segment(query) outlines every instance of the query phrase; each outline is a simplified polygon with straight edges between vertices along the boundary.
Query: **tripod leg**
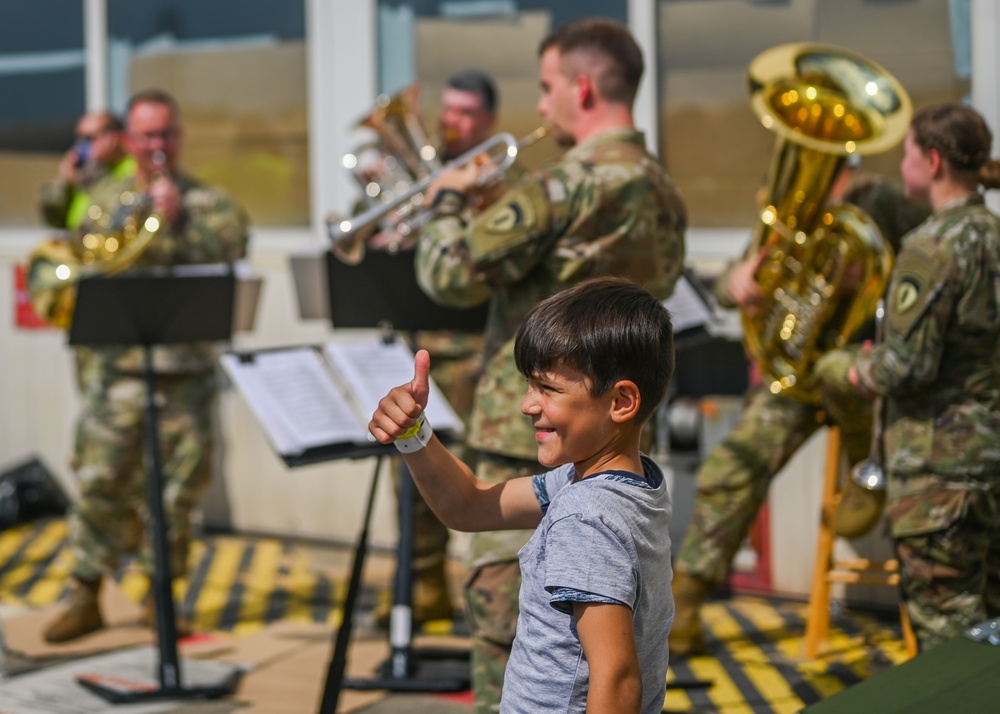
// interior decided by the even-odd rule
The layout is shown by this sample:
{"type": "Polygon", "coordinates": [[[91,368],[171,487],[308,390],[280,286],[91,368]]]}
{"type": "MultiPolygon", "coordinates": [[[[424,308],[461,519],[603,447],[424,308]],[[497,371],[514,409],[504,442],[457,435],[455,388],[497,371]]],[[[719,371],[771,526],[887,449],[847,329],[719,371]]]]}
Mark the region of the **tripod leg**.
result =
{"type": "Polygon", "coordinates": [[[415,487],[411,475],[404,462],[398,505],[399,513],[399,536],[397,550],[397,566],[394,581],[394,592],[389,635],[391,650],[389,665],[389,678],[407,678],[411,673],[410,659],[412,638],[413,558],[414,525],[413,502],[415,487]]]}
{"type": "Polygon", "coordinates": [[[163,501],[163,481],[158,426],[158,412],[155,397],[155,374],[153,370],[153,350],[150,344],[144,347],[145,357],[145,375],[147,394],[146,438],[148,454],[147,497],[150,515],[149,526],[154,558],[153,591],[157,623],[157,635],[160,660],[159,668],[160,684],[163,689],[178,689],[181,685],[181,675],[176,643],[177,636],[172,585],[173,581],[170,562],[165,509],[163,501]]]}
{"type": "Polygon", "coordinates": [[[319,712],[323,714],[335,714],[343,684],[356,600],[360,590],[364,561],[366,556],[369,533],[369,526],[375,498],[382,457],[378,456],[376,460],[363,522],[356,547],[349,586],[344,605],[341,624],[337,632],[334,649],[329,665],[319,712]]]}

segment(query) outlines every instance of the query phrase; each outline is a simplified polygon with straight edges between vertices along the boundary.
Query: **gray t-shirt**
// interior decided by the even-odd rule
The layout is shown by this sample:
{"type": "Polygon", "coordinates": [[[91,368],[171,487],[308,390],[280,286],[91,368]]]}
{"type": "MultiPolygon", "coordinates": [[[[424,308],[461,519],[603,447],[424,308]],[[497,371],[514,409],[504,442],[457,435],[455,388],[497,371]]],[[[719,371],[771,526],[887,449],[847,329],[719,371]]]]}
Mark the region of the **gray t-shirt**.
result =
{"type": "Polygon", "coordinates": [[[621,603],[631,608],[643,686],[642,713],[660,713],[664,702],[668,661],[667,637],[675,614],[671,588],[672,574],[668,528],[672,508],[661,470],[651,459],[643,455],[644,477],[624,471],[603,472],[573,483],[574,465],[568,464],[534,478],[534,488],[545,515],[529,542],[519,552],[522,581],[516,636],[506,672],[500,709],[504,714],[536,714],[540,712],[585,712],[590,674],[572,615],[572,601],[621,603]]]}

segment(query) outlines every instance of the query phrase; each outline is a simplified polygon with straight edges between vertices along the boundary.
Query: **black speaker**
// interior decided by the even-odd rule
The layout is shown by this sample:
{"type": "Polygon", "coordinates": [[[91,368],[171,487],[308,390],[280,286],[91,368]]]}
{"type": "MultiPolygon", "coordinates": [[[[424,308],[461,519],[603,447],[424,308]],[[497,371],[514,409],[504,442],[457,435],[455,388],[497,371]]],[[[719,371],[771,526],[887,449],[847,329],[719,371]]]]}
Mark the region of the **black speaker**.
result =
{"type": "Polygon", "coordinates": [[[0,472],[0,531],[18,524],[48,516],[56,516],[65,514],[70,504],[70,500],[52,474],[38,458],[32,458],[0,472]]]}

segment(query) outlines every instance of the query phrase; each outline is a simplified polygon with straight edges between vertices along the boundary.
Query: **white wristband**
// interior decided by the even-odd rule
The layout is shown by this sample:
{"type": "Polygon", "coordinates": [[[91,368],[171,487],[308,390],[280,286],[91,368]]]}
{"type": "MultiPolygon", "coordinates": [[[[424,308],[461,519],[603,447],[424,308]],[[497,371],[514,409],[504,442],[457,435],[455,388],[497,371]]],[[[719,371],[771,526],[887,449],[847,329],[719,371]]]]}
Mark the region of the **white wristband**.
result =
{"type": "Polygon", "coordinates": [[[395,440],[395,445],[398,450],[403,453],[412,453],[418,451],[426,446],[429,442],[433,434],[432,428],[426,420],[424,414],[421,414],[414,425],[395,440]]]}

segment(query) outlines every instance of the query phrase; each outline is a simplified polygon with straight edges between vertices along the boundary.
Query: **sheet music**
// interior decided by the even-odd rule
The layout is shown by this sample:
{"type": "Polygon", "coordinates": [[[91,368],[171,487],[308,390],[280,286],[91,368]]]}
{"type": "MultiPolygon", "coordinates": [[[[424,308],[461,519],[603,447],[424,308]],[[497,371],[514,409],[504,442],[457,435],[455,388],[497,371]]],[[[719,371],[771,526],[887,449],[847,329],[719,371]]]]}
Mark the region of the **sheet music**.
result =
{"type": "Polygon", "coordinates": [[[248,402],[252,410],[279,453],[289,455],[300,454],[307,448],[334,443],[366,443],[367,431],[345,397],[338,389],[320,355],[311,347],[258,352],[245,362],[238,355],[226,354],[221,357],[222,364],[248,402]]]}
{"type": "MultiPolygon", "coordinates": [[[[414,355],[404,342],[398,339],[388,344],[380,340],[352,343],[327,343],[323,348],[328,359],[347,381],[354,395],[362,414],[369,418],[377,408],[379,400],[393,388],[413,379],[414,355]]],[[[441,392],[439,387],[431,380],[426,416],[434,429],[460,434],[463,430],[461,421],[441,392]]]]}
{"type": "Polygon", "coordinates": [[[705,326],[712,321],[712,312],[689,280],[688,276],[682,274],[675,287],[674,293],[664,303],[670,312],[675,333],[701,326],[705,326]]]}

